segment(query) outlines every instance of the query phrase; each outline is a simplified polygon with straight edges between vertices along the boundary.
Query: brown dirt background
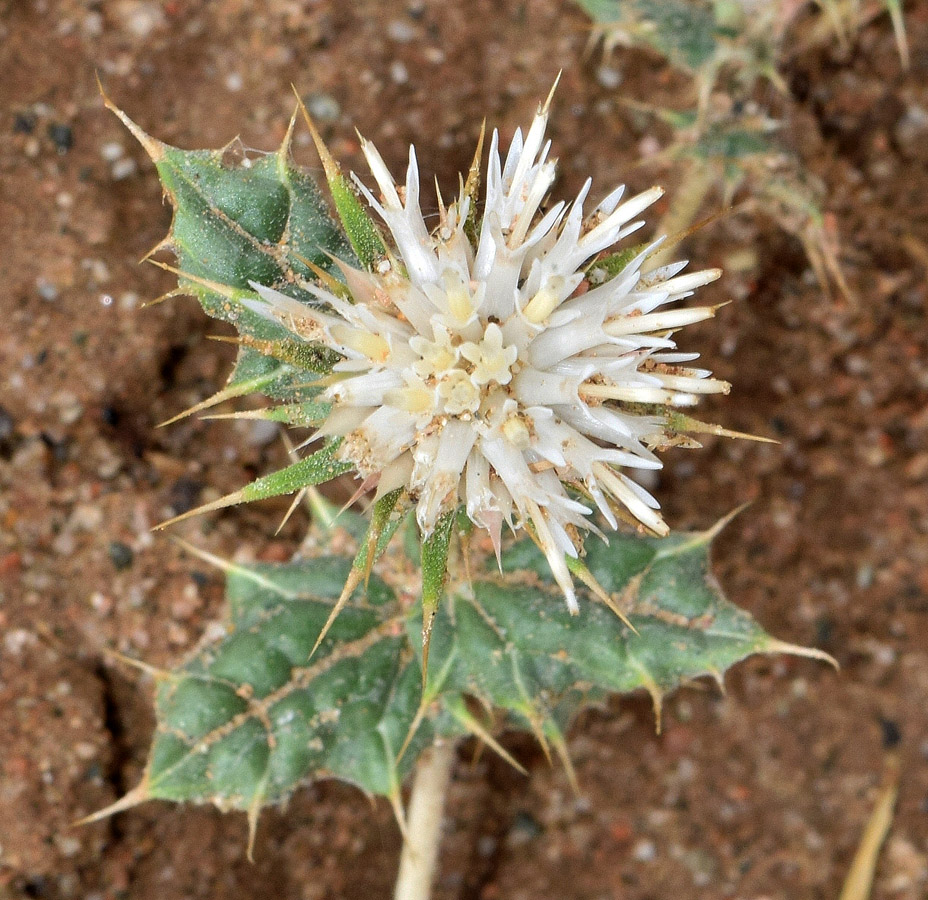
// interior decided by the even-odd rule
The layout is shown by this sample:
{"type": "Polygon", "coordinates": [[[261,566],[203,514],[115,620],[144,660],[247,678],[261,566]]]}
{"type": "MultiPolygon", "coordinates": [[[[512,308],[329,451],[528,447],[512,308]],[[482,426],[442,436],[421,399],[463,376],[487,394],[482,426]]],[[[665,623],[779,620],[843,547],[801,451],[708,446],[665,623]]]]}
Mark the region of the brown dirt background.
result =
{"type": "MultiPolygon", "coordinates": [[[[415,139],[427,184],[435,173],[449,195],[469,161],[482,117],[511,136],[564,68],[551,134],[563,169],[554,193],[568,197],[590,173],[601,193],[623,178],[636,190],[659,178],[672,190],[678,173],[635,167],[645,141],[665,143],[670,134],[629,111],[622,98],[684,106],[688,84],[647,53],[619,50],[609,63],[624,79],[618,89],[601,87],[598,57],[585,57],[588,23],[569,3],[552,0],[183,2],[8,0],[0,9],[0,558],[0,898],[388,898],[400,841],[388,806],[335,783],[313,785],[260,823],[254,865],[246,862],[244,817],[154,802],[90,827],[69,824],[113,800],[139,779],[152,727],[149,681],[103,655],[108,647],[161,666],[181,658],[221,609],[221,579],[149,527],[167,515],[233,489],[284,459],[280,442],[266,430],[192,420],[159,431],[154,425],[219,388],[230,364],[229,348],[203,339],[218,330],[189,299],[140,310],[138,306],[172,287],[169,274],[136,263],[170,223],[152,166],[100,100],[93,77],[97,68],[113,98],[150,132],[180,147],[219,147],[239,132],[250,147],[276,147],[292,110],[291,81],[312,98],[336,157],[362,171],[354,126],[373,139],[396,168],[415,139]]],[[[823,295],[797,242],[764,217],[732,217],[702,232],[687,249],[698,265],[726,265],[751,250],[757,263],[706,291],[715,299],[740,298],[688,338],[735,391],[705,413],[729,427],[777,436],[779,446],[712,441],[704,451],[670,454],[658,491],[673,527],[704,528],[740,503],[753,502],[716,545],[717,570],[730,596],[782,639],[823,648],[840,660],[842,671],[791,658],[754,658],[728,674],[726,697],[706,684],[680,691],[667,702],[664,734],[656,737],[646,697],[620,699],[578,721],[569,740],[585,795],[579,801],[527,738],[508,736],[505,743],[530,769],[529,779],[465,747],[450,798],[438,900],[607,900],[836,898],[894,745],[902,770],[898,810],[878,870],[873,900],[917,900],[928,894],[928,170],[928,3],[906,4],[913,66],[901,70],[885,15],[864,28],[847,53],[836,46],[793,55],[783,72],[791,89],[787,137],[825,185],[857,305],[823,295]]],[[[299,542],[305,519],[270,537],[283,507],[272,503],[195,521],[178,532],[220,556],[285,560],[299,542]]],[[[303,134],[296,155],[317,166],[303,134]]]]}

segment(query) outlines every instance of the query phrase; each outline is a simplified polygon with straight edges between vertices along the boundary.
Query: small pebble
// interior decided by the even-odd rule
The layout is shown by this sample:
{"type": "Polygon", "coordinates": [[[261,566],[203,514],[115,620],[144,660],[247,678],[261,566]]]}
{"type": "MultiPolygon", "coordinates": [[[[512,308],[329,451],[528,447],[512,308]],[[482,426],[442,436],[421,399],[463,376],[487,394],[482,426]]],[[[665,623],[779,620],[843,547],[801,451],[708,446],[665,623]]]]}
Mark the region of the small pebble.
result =
{"type": "Polygon", "coordinates": [[[33,898],[43,898],[49,896],[48,880],[43,876],[42,875],[31,876],[24,881],[22,886],[23,896],[33,898]]]}
{"type": "Polygon", "coordinates": [[[122,571],[132,566],[134,555],[132,549],[124,543],[119,541],[113,541],[109,543],[108,552],[109,558],[117,571],[122,571]]]}
{"type": "Polygon", "coordinates": [[[7,441],[13,435],[15,428],[15,423],[12,417],[4,407],[0,406],[0,443],[7,441]]]}
{"type": "Polygon", "coordinates": [[[114,427],[118,426],[121,418],[119,410],[109,404],[101,409],[101,419],[103,423],[109,426],[114,427]]]}
{"type": "Polygon", "coordinates": [[[170,644],[177,646],[183,646],[189,643],[189,636],[187,630],[178,623],[174,622],[169,622],[167,628],[167,639],[170,644]]]}
{"type": "Polygon", "coordinates": [[[54,401],[59,409],[59,419],[63,425],[70,425],[76,422],[82,417],[84,410],[83,406],[75,395],[68,391],[63,391],[54,396],[54,401]]]}
{"type": "Polygon", "coordinates": [[[61,835],[55,835],[55,842],[63,856],[68,857],[74,857],[81,849],[81,842],[77,838],[61,835]]]}
{"type": "Polygon", "coordinates": [[[90,598],[90,605],[95,611],[102,615],[108,615],[112,610],[114,606],[114,601],[109,597],[105,595],[101,592],[97,591],[92,594],[90,598]]]}
{"type": "Polygon", "coordinates": [[[414,41],[417,35],[417,32],[415,27],[409,23],[399,19],[395,19],[388,23],[386,31],[389,39],[398,43],[408,43],[414,41]]]}
{"type": "Polygon", "coordinates": [[[58,298],[59,294],[58,290],[54,283],[43,277],[39,277],[36,281],[36,288],[40,298],[48,302],[53,302],[58,298]]]}
{"type": "Polygon", "coordinates": [[[644,840],[640,840],[634,846],[632,854],[634,859],[640,862],[649,862],[654,860],[657,855],[657,850],[656,846],[652,841],[644,840]]]}
{"type": "Polygon", "coordinates": [[[47,132],[48,136],[56,148],[59,154],[66,154],[73,146],[73,133],[71,128],[64,124],[53,123],[48,126],[47,132]]]}
{"type": "Polygon", "coordinates": [[[89,503],[85,503],[77,505],[69,518],[68,526],[76,531],[93,532],[99,529],[103,523],[104,519],[104,514],[102,508],[97,505],[89,503]]]}
{"type": "Polygon", "coordinates": [[[100,152],[103,159],[108,162],[113,162],[122,157],[125,151],[122,144],[118,142],[109,142],[102,145],[100,152]]]}
{"type": "Polygon", "coordinates": [[[90,12],[84,18],[81,24],[82,31],[87,38],[98,38],[103,34],[104,26],[103,16],[98,12],[90,12]]]}
{"type": "Polygon", "coordinates": [[[98,284],[102,284],[108,281],[110,277],[110,271],[104,260],[97,258],[84,258],[81,262],[81,267],[88,272],[92,280],[98,284]]]}
{"type": "Polygon", "coordinates": [[[491,835],[482,835],[477,842],[477,851],[478,855],[484,858],[488,858],[492,856],[498,845],[496,838],[491,835]]]}
{"type": "Polygon", "coordinates": [[[521,811],[516,814],[507,837],[507,843],[511,846],[520,846],[525,844],[537,837],[542,833],[543,829],[539,822],[529,813],[525,811],[521,811]]]}
{"type": "Polygon", "coordinates": [[[124,27],[137,38],[146,39],[151,33],[165,24],[165,18],[159,4],[140,0],[124,0],[116,6],[123,20],[124,27]]]}
{"type": "Polygon", "coordinates": [[[651,157],[657,154],[661,151],[661,145],[658,139],[652,135],[647,135],[639,142],[638,147],[639,155],[645,158],[651,157]]]}
{"type": "Polygon", "coordinates": [[[114,181],[119,181],[129,177],[135,174],[137,170],[137,165],[134,159],[130,157],[124,157],[113,162],[111,169],[111,176],[114,181]]]}
{"type": "Polygon", "coordinates": [[[902,740],[901,731],[897,723],[889,719],[882,718],[880,721],[882,732],[883,748],[888,750],[896,748],[902,740]]]}
{"type": "Polygon", "coordinates": [[[405,65],[399,60],[394,60],[390,66],[390,76],[394,83],[402,85],[408,83],[409,79],[408,71],[405,65]]]}
{"type": "Polygon", "coordinates": [[[329,94],[323,93],[312,93],[305,97],[306,106],[311,116],[316,122],[327,123],[336,122],[341,114],[341,109],[337,100],[329,94]]]}
{"type": "Polygon", "coordinates": [[[15,116],[13,129],[14,133],[27,135],[31,135],[35,129],[36,121],[35,116],[20,113],[15,116]]]}
{"type": "Polygon", "coordinates": [[[73,555],[77,545],[73,533],[66,531],[56,536],[52,542],[52,549],[59,557],[67,558],[73,555]]]}
{"type": "Polygon", "coordinates": [[[97,754],[97,749],[95,745],[89,742],[78,742],[74,747],[77,757],[84,760],[89,760],[94,758],[97,754]]]}
{"type": "Polygon", "coordinates": [[[928,137],[928,110],[918,105],[912,104],[897,123],[894,130],[895,137],[899,144],[908,149],[914,149],[928,137]]]}
{"type": "Polygon", "coordinates": [[[40,436],[41,440],[51,452],[53,460],[57,463],[64,463],[68,461],[70,455],[71,443],[67,437],[58,437],[43,431],[40,436]]]}
{"type": "Polygon", "coordinates": [[[875,574],[873,566],[865,563],[860,565],[857,570],[855,582],[858,589],[863,590],[869,589],[874,583],[875,574]]]}
{"type": "Polygon", "coordinates": [[[36,643],[36,635],[25,629],[11,629],[4,634],[3,639],[3,644],[4,648],[8,654],[13,655],[20,654],[25,647],[36,643]]]}
{"type": "Polygon", "coordinates": [[[178,516],[194,508],[198,501],[199,495],[203,488],[202,484],[192,479],[185,477],[181,477],[170,488],[169,504],[178,516]]]}
{"type": "Polygon", "coordinates": [[[622,73],[617,69],[611,66],[603,65],[598,68],[596,74],[596,80],[601,87],[608,89],[615,89],[622,83],[623,77],[622,73]]]}

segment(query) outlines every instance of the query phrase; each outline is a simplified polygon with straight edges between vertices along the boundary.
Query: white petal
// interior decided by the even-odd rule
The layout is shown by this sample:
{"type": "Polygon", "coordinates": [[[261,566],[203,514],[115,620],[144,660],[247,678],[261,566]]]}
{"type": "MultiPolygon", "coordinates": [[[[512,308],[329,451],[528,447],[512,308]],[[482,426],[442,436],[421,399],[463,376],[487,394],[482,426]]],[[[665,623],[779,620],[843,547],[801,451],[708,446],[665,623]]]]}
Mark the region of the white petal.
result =
{"type": "MultiPolygon", "coordinates": [[[[415,481],[422,481],[421,494],[416,513],[418,523],[423,534],[430,534],[434,528],[438,518],[450,505],[456,502],[458,488],[462,480],[466,461],[476,440],[476,432],[470,424],[459,420],[448,420],[438,440],[434,458],[423,473],[424,478],[413,475],[415,481]]],[[[420,469],[418,459],[416,469],[420,469]]]]}
{"type": "Polygon", "coordinates": [[[535,369],[526,366],[512,379],[511,390],[514,396],[525,406],[548,406],[560,404],[573,404],[578,402],[579,379],[571,375],[535,369]]]}
{"type": "Polygon", "coordinates": [[[605,325],[606,332],[613,336],[675,329],[714,317],[715,313],[715,307],[697,307],[686,309],[679,309],[637,316],[624,316],[610,320],[605,325]]]}

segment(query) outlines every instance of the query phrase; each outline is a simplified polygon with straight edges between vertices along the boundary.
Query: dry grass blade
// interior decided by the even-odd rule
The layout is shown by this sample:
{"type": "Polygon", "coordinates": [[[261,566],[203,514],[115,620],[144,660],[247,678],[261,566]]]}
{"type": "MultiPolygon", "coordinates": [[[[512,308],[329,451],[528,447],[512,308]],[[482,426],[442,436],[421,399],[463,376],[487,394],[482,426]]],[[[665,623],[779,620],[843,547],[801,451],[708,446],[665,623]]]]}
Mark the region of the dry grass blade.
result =
{"type": "Polygon", "coordinates": [[[880,849],[890,829],[898,790],[899,769],[897,759],[891,758],[887,765],[887,777],[867,824],[840,895],[839,900],[869,900],[871,893],[880,849]]]}

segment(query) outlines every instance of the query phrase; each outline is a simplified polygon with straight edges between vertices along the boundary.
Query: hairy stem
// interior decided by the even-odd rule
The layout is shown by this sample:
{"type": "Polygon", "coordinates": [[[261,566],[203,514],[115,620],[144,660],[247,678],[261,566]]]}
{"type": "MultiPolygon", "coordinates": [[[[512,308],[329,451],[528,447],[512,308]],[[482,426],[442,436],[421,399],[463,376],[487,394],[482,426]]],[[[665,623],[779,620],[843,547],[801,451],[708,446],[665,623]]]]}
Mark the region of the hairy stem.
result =
{"type": "Polygon", "coordinates": [[[407,827],[408,835],[402,850],[393,900],[428,900],[435,872],[446,793],[450,781],[455,751],[455,742],[451,740],[438,741],[418,762],[412,789],[407,827]]]}

